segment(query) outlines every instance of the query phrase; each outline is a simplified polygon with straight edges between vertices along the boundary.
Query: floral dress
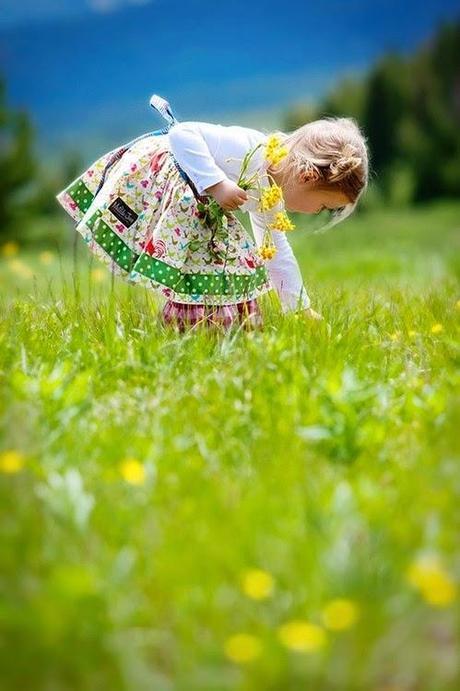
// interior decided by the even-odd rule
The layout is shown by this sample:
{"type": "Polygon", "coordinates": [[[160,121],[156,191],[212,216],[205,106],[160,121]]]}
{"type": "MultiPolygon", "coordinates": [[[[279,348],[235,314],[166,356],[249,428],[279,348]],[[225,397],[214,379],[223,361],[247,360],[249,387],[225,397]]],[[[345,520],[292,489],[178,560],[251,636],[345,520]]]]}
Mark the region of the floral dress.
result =
{"type": "Polygon", "coordinates": [[[144,135],[101,156],[75,180],[55,197],[76,223],[76,229],[82,236],[89,249],[115,274],[134,284],[140,284],[163,295],[167,299],[161,314],[164,323],[174,323],[181,330],[198,323],[216,324],[228,327],[237,322],[249,327],[262,325],[262,316],[257,298],[273,288],[264,262],[258,253],[254,240],[234,214],[229,213],[226,232],[217,236],[204,222],[198,204],[208,198],[199,196],[192,182],[176,161],[169,145],[168,128],[176,121],[167,102],[159,97],[154,106],[168,121],[167,127],[144,135]]]}

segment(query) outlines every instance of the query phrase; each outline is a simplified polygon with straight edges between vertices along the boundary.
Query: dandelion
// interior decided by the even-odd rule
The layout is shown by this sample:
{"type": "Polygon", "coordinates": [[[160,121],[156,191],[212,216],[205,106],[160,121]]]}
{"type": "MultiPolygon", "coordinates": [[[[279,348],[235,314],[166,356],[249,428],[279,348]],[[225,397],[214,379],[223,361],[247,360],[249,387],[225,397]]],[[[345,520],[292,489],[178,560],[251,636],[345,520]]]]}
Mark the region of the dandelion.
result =
{"type": "Polygon", "coordinates": [[[242,633],[231,636],[225,643],[224,648],[226,656],[232,661],[236,663],[247,663],[259,656],[262,650],[262,644],[258,638],[250,634],[242,633]]]}
{"type": "Polygon", "coordinates": [[[17,254],[19,250],[19,246],[17,242],[12,241],[8,241],[2,245],[1,251],[2,255],[6,257],[10,257],[15,255],[17,254]]]}
{"type": "Polygon", "coordinates": [[[266,571],[258,569],[251,569],[244,572],[242,576],[242,588],[244,593],[249,597],[253,599],[259,600],[267,598],[273,593],[274,581],[271,575],[266,571]]]}
{"type": "Polygon", "coordinates": [[[40,261],[44,264],[48,265],[52,263],[54,259],[54,254],[50,251],[44,250],[46,251],[42,251],[39,255],[40,261]]]}
{"type": "Polygon", "coordinates": [[[407,579],[412,586],[418,589],[422,596],[428,604],[439,607],[444,607],[449,605],[455,600],[457,592],[457,585],[442,565],[436,556],[431,556],[422,558],[412,563],[409,567],[406,573],[407,579]]]}
{"type": "Polygon", "coordinates": [[[337,631],[347,629],[353,626],[358,618],[359,614],[359,610],[356,604],[352,600],[341,598],[334,599],[327,603],[322,612],[322,617],[325,627],[331,630],[337,631]]]}
{"type": "Polygon", "coordinates": [[[274,221],[268,226],[275,230],[282,231],[286,231],[295,229],[295,224],[292,223],[286,213],[286,212],[282,211],[277,213],[274,221]]]}
{"type": "Polygon", "coordinates": [[[139,485],[144,483],[145,479],[145,466],[135,459],[131,458],[128,458],[120,464],[120,471],[124,479],[131,484],[135,485],[139,485]]]}
{"type": "Polygon", "coordinates": [[[314,652],[323,648],[326,643],[326,634],[323,628],[314,624],[301,620],[292,620],[279,627],[278,632],[279,638],[283,645],[292,650],[299,652],[314,652]]]}
{"type": "Polygon", "coordinates": [[[91,277],[95,282],[100,283],[104,281],[106,276],[106,272],[100,268],[96,268],[91,271],[91,277]]]}
{"type": "Polygon", "coordinates": [[[443,325],[440,323],[436,323],[432,325],[431,329],[431,333],[436,334],[438,334],[442,332],[443,330],[443,325]]]}
{"type": "Polygon", "coordinates": [[[19,472],[23,468],[24,464],[24,457],[22,453],[16,450],[11,449],[0,452],[0,472],[8,474],[13,474],[19,472]]]}
{"type": "Polygon", "coordinates": [[[391,334],[390,335],[389,337],[391,341],[396,342],[399,340],[400,336],[400,332],[395,332],[391,334]]]}

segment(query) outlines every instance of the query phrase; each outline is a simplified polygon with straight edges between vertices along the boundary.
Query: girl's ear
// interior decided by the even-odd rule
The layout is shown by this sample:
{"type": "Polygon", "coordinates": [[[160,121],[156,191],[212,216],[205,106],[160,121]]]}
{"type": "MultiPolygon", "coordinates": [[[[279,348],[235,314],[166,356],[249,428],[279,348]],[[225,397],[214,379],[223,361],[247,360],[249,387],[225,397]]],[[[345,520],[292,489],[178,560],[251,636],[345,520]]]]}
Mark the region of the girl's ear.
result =
{"type": "Polygon", "coordinates": [[[317,171],[313,169],[307,169],[302,172],[300,176],[300,179],[302,183],[313,182],[317,181],[321,178],[321,174],[317,171]]]}

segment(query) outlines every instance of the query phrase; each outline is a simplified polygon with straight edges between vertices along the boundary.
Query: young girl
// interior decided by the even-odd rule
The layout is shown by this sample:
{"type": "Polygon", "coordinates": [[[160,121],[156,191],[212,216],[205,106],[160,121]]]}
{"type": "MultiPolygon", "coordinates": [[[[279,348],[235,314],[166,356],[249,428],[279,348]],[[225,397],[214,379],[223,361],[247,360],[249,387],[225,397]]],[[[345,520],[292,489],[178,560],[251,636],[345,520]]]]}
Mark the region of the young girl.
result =
{"type": "Polygon", "coordinates": [[[354,209],[367,184],[368,162],[365,138],[352,118],[326,118],[309,123],[288,134],[281,132],[269,135],[251,128],[198,122],[177,122],[168,102],[154,93],[149,103],[168,121],[164,128],[144,135],[103,155],[55,197],[76,222],[76,230],[82,235],[90,250],[117,275],[134,284],[143,284],[166,298],[160,317],[161,324],[174,324],[180,331],[200,323],[219,325],[225,328],[241,323],[247,328],[263,326],[262,314],[257,298],[273,288],[278,292],[283,312],[297,310],[313,318],[321,318],[312,309],[295,256],[283,230],[277,229],[273,219],[286,216],[286,211],[317,213],[324,209],[332,210],[331,226],[346,218],[354,209]],[[206,214],[206,204],[215,199],[226,219],[224,231],[218,233],[206,214]],[[245,179],[257,179],[258,184],[246,190],[238,185],[244,157],[251,150],[252,154],[248,161],[245,179]],[[254,239],[231,211],[248,211],[254,239]],[[283,145],[284,156],[268,150],[268,141],[274,137],[283,145]],[[266,240],[269,227],[272,239],[267,251],[266,240]],[[270,198],[278,203],[263,204],[270,198]]]}

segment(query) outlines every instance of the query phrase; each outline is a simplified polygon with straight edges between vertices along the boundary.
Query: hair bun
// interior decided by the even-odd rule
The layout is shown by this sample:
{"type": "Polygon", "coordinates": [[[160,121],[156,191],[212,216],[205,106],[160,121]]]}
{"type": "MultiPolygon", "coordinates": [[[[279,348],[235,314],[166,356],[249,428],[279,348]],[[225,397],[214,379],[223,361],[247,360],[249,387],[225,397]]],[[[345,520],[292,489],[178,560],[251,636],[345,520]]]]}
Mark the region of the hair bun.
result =
{"type": "Polygon", "coordinates": [[[329,178],[330,181],[337,181],[348,175],[362,163],[362,159],[359,155],[355,147],[348,142],[343,148],[341,156],[334,162],[330,164],[330,170],[331,174],[329,178]]]}

